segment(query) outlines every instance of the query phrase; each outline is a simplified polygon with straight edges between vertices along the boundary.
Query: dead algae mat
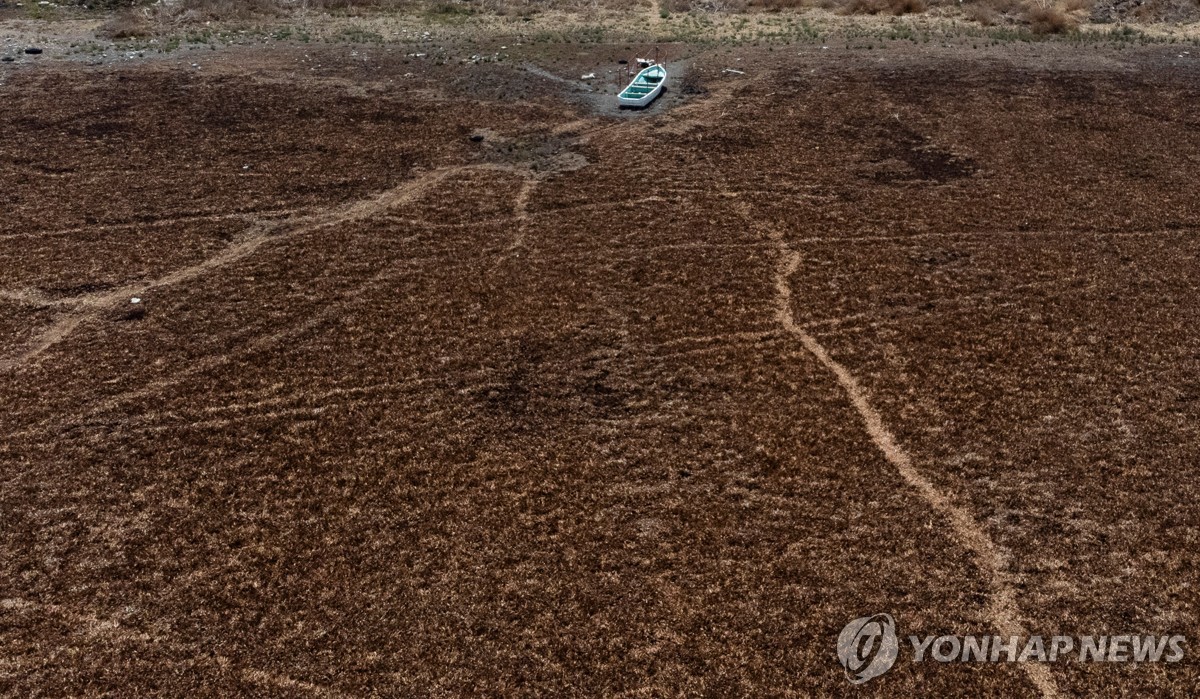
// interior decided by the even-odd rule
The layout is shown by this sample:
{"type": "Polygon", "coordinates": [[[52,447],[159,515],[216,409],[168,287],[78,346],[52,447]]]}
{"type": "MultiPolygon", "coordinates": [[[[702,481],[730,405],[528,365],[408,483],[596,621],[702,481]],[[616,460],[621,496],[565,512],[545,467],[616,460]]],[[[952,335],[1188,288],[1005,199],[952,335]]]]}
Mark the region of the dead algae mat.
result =
{"type": "MultiPolygon", "coordinates": [[[[514,64],[463,66],[352,57],[349,47],[215,53],[200,70],[183,61],[94,68],[56,63],[5,72],[0,97],[0,688],[8,696],[950,696],[1188,695],[1200,679],[1191,644],[1182,662],[915,662],[907,635],[1192,634],[1197,620],[1200,529],[1200,259],[1200,71],[1169,47],[1111,51],[1052,44],[973,50],[898,45],[697,52],[669,102],[638,116],[598,113],[571,88],[514,64]],[[849,683],[834,646],[848,620],[888,612],[903,640],[894,669],[860,687],[849,683]]],[[[545,62],[570,79],[622,48],[597,46],[545,62]]]]}

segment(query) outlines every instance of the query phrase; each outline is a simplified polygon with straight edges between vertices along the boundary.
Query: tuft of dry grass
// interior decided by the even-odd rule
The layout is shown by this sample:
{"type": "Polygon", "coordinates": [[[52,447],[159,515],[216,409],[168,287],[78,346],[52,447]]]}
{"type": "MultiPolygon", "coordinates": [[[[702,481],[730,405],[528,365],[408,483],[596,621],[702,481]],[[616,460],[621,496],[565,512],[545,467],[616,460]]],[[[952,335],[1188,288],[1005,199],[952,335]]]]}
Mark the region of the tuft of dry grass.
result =
{"type": "Polygon", "coordinates": [[[1146,0],[1135,7],[1131,13],[1132,17],[1142,22],[1194,22],[1200,19],[1200,0],[1146,0]]]}
{"type": "Polygon", "coordinates": [[[975,21],[985,26],[989,26],[1006,22],[1026,24],[1034,34],[1051,34],[1068,32],[1077,28],[1082,18],[1089,13],[1093,4],[1093,0],[981,0],[965,5],[962,10],[965,18],[975,21]]]}
{"type": "Polygon", "coordinates": [[[99,36],[113,40],[140,38],[150,36],[154,33],[154,28],[147,18],[145,10],[129,8],[116,13],[96,31],[99,36]]]}
{"type": "Polygon", "coordinates": [[[814,6],[815,3],[811,0],[751,0],[749,7],[756,9],[760,9],[769,12],[776,12],[786,10],[801,10],[814,6]]]}
{"type": "Polygon", "coordinates": [[[891,14],[897,16],[907,14],[924,12],[927,8],[925,0],[845,0],[838,8],[841,14],[849,15],[860,14],[872,15],[881,14],[891,14]]]}
{"type": "Polygon", "coordinates": [[[927,8],[925,0],[891,0],[890,5],[890,9],[891,13],[898,16],[905,14],[915,14],[924,12],[927,8]]]}
{"type": "MultiPolygon", "coordinates": [[[[662,7],[672,12],[699,12],[713,14],[743,13],[749,6],[746,0],[666,0],[660,3],[662,7]]],[[[790,7],[800,7],[799,3],[788,0],[765,0],[761,2],[753,2],[749,4],[769,11],[773,9],[782,9],[790,7]]]]}
{"type": "Polygon", "coordinates": [[[247,20],[268,17],[280,17],[286,12],[276,0],[180,0],[180,2],[168,6],[159,4],[158,11],[174,22],[193,23],[222,20],[247,20]]]}
{"type": "Polygon", "coordinates": [[[979,23],[984,26],[991,26],[999,22],[1001,18],[1001,14],[992,4],[985,2],[976,2],[965,6],[963,11],[966,18],[979,23]]]}
{"type": "Polygon", "coordinates": [[[1078,27],[1078,21],[1071,15],[1064,2],[1050,2],[1050,0],[1031,0],[1024,9],[1023,19],[1035,34],[1050,34],[1063,33],[1078,27]]]}

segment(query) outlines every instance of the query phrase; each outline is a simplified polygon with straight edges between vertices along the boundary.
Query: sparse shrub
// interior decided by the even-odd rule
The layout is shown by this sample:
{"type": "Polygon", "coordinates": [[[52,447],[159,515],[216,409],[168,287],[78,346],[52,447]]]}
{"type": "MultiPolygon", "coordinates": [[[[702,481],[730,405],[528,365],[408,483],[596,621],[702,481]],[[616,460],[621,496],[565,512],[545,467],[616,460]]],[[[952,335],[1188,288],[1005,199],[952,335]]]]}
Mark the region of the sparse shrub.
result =
{"type": "Polygon", "coordinates": [[[273,0],[180,0],[180,2],[167,6],[159,6],[176,22],[204,22],[214,20],[241,20],[279,16],[283,14],[281,7],[273,0]]]}
{"type": "Polygon", "coordinates": [[[148,37],[154,33],[153,27],[146,16],[146,11],[142,9],[127,8],[116,13],[97,30],[97,36],[114,40],[148,37]]]}
{"type": "Polygon", "coordinates": [[[426,19],[436,23],[455,24],[463,22],[476,12],[470,4],[461,2],[450,2],[442,1],[433,3],[424,14],[426,19]]]}
{"type": "MultiPolygon", "coordinates": [[[[100,10],[119,10],[149,5],[153,0],[59,0],[58,4],[65,6],[85,6],[91,9],[100,10]]],[[[7,3],[11,6],[13,2],[7,3]]],[[[26,3],[27,6],[31,3],[26,3]]]]}
{"type": "Polygon", "coordinates": [[[975,2],[964,7],[964,14],[967,19],[975,21],[984,26],[991,26],[997,23],[1001,17],[999,11],[990,4],[986,2],[975,2]]]}
{"type": "Polygon", "coordinates": [[[1200,0],[1146,0],[1135,6],[1128,16],[1142,22],[1194,22],[1200,19],[1200,0]]]}
{"type": "Polygon", "coordinates": [[[747,0],[668,0],[661,4],[664,8],[676,13],[683,13],[693,11],[709,14],[720,14],[741,12],[747,8],[747,0]]]}
{"type": "Polygon", "coordinates": [[[338,37],[342,40],[352,43],[384,43],[384,37],[380,34],[358,26],[350,26],[343,30],[338,37]]]}
{"type": "Polygon", "coordinates": [[[890,0],[889,7],[892,14],[898,16],[906,14],[923,13],[928,8],[924,0],[890,0]]]}
{"type": "Polygon", "coordinates": [[[835,10],[842,14],[873,14],[877,12],[877,3],[873,0],[844,0],[840,4],[834,0],[824,0],[825,9],[835,10]]]}
{"type": "Polygon", "coordinates": [[[804,9],[812,6],[816,3],[812,0],[751,0],[749,7],[757,8],[769,12],[776,12],[784,10],[791,10],[804,9]]]}
{"type": "Polygon", "coordinates": [[[847,15],[858,14],[874,15],[884,13],[889,13],[897,16],[910,13],[920,13],[926,10],[925,0],[845,0],[840,8],[840,12],[847,15]]]}
{"type": "Polygon", "coordinates": [[[845,0],[838,9],[843,14],[849,15],[858,14],[878,14],[882,9],[882,4],[881,0],[845,0]]]}
{"type": "Polygon", "coordinates": [[[706,94],[708,91],[701,82],[699,76],[694,73],[686,73],[683,78],[680,84],[680,93],[687,95],[699,95],[706,94]]]}
{"type": "Polygon", "coordinates": [[[1075,28],[1078,24],[1061,2],[1054,3],[1049,0],[1032,0],[1026,7],[1024,14],[1024,19],[1029,25],[1032,32],[1038,34],[1062,33],[1075,28]]]}

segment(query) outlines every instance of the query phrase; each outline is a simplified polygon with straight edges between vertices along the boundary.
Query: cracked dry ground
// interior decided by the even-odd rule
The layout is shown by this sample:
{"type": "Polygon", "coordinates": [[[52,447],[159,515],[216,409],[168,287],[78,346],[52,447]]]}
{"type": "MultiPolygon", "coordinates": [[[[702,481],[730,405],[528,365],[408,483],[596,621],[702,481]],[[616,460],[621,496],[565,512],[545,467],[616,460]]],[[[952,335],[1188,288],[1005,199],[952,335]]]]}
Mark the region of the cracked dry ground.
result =
{"type": "MultiPolygon", "coordinates": [[[[509,85],[527,100],[478,99],[470,85],[429,68],[404,89],[379,79],[412,66],[342,67],[301,82],[276,65],[199,75],[165,66],[104,71],[63,67],[16,73],[0,88],[0,359],[0,692],[23,696],[278,696],[1033,695],[1036,679],[1016,665],[905,663],[860,689],[848,684],[834,654],[835,635],[850,618],[887,610],[905,633],[994,633],[993,601],[1013,598],[1020,625],[1034,633],[1190,633],[1197,611],[1198,227],[1199,75],[1171,69],[1162,53],[963,56],[896,48],[862,57],[813,51],[744,54],[755,75],[707,80],[708,93],[672,110],[625,120],[589,117],[528,75],[487,67],[486,85],[509,85]],[[966,517],[958,528],[885,458],[843,385],[797,335],[802,332],[850,374],[920,476],[966,517]],[[995,547],[1004,570],[991,570],[964,538],[963,525],[995,547]],[[144,297],[145,315],[131,314],[126,294],[144,297]]],[[[1191,657],[1179,664],[1054,664],[1042,692],[1185,696],[1200,676],[1191,657]]],[[[724,64],[700,55],[696,70],[724,64]]]]}

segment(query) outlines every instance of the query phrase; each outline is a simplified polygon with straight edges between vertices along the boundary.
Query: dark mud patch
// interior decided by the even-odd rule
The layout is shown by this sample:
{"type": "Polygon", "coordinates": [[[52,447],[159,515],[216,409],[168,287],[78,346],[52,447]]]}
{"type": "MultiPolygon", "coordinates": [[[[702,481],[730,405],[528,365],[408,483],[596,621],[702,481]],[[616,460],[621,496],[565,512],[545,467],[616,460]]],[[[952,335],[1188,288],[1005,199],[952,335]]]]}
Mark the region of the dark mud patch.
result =
{"type": "Polygon", "coordinates": [[[941,184],[974,176],[978,170],[977,164],[971,157],[957,153],[939,144],[934,143],[926,136],[917,132],[899,121],[883,123],[877,136],[880,142],[871,155],[870,164],[860,175],[882,184],[890,184],[912,182],[930,182],[941,184]]]}
{"type": "Polygon", "coordinates": [[[503,419],[509,429],[524,433],[560,429],[565,425],[581,421],[614,419],[626,414],[628,404],[639,396],[624,371],[619,337],[612,333],[585,327],[542,336],[532,334],[512,339],[497,350],[497,380],[477,389],[477,398],[486,414],[503,419]]]}
{"type": "Polygon", "coordinates": [[[441,86],[453,95],[470,99],[506,102],[522,102],[552,98],[561,91],[564,83],[571,83],[547,71],[533,71],[526,69],[517,69],[508,65],[481,64],[467,66],[452,72],[441,86]]]}
{"type": "Polygon", "coordinates": [[[589,161],[585,156],[574,150],[577,138],[568,135],[560,136],[542,133],[510,136],[488,128],[473,130],[467,139],[476,147],[475,159],[479,162],[529,168],[534,173],[544,174],[577,170],[587,166],[589,161]]]}

